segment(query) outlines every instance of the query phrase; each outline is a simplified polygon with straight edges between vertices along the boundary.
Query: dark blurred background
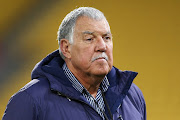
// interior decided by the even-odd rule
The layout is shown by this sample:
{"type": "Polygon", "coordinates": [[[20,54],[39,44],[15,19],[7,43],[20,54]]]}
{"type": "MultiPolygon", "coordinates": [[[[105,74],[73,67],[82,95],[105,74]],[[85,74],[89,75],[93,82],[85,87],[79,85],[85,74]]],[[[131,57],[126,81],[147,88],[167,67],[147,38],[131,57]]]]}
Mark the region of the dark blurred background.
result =
{"type": "Polygon", "coordinates": [[[2,116],[6,106],[10,97],[31,80],[31,72],[36,63],[38,62],[48,54],[57,49],[58,49],[58,43],[56,39],[58,27],[65,15],[75,8],[82,6],[91,6],[100,10],[104,13],[108,20],[112,30],[114,46],[114,65],[120,69],[125,70],[131,70],[139,72],[139,74],[134,82],[139,86],[143,93],[147,104],[147,118],[150,120],[180,120],[180,79],[179,77],[180,71],[180,1],[178,0],[108,0],[95,0],[97,1],[89,0],[1,0],[0,3],[0,116],[2,116]]]}

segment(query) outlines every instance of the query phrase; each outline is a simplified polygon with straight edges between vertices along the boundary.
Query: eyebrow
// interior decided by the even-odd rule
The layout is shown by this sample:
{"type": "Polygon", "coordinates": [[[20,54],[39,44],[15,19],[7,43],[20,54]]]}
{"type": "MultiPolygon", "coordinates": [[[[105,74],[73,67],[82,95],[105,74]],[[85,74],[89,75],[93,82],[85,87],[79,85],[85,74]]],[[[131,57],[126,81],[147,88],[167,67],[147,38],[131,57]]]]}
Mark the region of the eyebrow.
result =
{"type": "Polygon", "coordinates": [[[85,31],[81,33],[86,34],[91,34],[91,35],[95,32],[85,31]]]}
{"type": "MultiPolygon", "coordinates": [[[[93,35],[94,33],[95,32],[85,31],[81,33],[86,34],[88,34],[93,35]]],[[[107,35],[110,34],[111,36],[111,32],[108,32],[103,35],[107,35]]]]}
{"type": "Polygon", "coordinates": [[[103,35],[112,35],[111,32],[108,32],[103,35]]]}

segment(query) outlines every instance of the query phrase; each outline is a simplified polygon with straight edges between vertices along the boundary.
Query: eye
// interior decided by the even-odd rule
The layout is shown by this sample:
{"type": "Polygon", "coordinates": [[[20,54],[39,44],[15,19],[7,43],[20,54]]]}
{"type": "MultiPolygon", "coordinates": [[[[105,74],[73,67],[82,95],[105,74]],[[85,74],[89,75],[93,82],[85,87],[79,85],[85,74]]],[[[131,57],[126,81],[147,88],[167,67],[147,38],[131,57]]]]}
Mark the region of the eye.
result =
{"type": "Polygon", "coordinates": [[[111,37],[109,36],[104,36],[103,39],[106,40],[111,40],[111,37]]]}
{"type": "Polygon", "coordinates": [[[92,38],[89,38],[85,40],[89,41],[92,41],[94,39],[92,38]]]}
{"type": "Polygon", "coordinates": [[[92,42],[94,40],[94,36],[93,35],[85,34],[84,37],[84,41],[88,42],[92,42]]]}
{"type": "Polygon", "coordinates": [[[86,40],[85,41],[89,43],[91,43],[96,39],[93,37],[88,37],[84,39],[86,40]]]}

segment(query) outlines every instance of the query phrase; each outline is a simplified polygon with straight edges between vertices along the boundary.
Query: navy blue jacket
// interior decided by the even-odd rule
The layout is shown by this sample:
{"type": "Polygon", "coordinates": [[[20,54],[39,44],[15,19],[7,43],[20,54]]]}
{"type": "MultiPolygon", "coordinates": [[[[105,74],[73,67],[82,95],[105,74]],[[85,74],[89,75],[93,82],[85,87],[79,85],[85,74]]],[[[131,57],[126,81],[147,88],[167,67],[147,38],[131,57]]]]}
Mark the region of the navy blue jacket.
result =
{"type": "MultiPolygon", "coordinates": [[[[62,66],[64,62],[60,56],[58,50],[49,55],[36,65],[32,73],[32,81],[25,85],[21,90],[11,97],[3,117],[3,120],[102,120],[101,116],[97,113],[95,109],[90,105],[80,92],[76,91],[72,86],[71,82],[67,78],[62,70],[62,66]]],[[[110,85],[105,95],[107,101],[109,105],[111,111],[113,115],[113,119],[116,120],[123,118],[123,120],[146,120],[146,111],[145,102],[142,93],[138,87],[132,82],[138,73],[130,71],[122,71],[117,69],[114,66],[107,76],[109,81],[110,85]]],[[[109,118],[108,111],[106,107],[106,113],[109,118]]]]}

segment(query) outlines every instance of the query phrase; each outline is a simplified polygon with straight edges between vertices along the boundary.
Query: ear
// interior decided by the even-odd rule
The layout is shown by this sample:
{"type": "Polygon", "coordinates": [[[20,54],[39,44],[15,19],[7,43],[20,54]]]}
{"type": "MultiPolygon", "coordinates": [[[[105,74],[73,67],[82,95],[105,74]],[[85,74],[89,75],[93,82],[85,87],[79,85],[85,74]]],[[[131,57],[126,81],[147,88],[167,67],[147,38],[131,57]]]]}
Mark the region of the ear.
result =
{"type": "Polygon", "coordinates": [[[70,47],[71,43],[70,45],[69,40],[65,39],[61,39],[60,44],[60,48],[62,52],[66,59],[67,58],[71,58],[70,49],[70,47]]]}

